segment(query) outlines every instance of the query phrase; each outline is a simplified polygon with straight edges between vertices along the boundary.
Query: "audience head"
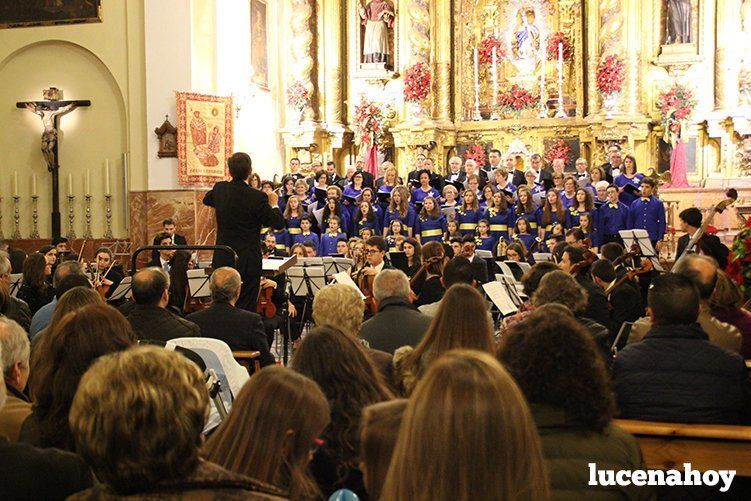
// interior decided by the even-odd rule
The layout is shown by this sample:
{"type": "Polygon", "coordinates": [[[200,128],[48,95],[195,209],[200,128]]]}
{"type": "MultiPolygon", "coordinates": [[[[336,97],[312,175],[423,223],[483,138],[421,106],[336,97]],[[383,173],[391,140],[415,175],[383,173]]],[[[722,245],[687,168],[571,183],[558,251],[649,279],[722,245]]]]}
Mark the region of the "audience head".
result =
{"type": "Polygon", "coordinates": [[[612,263],[614,262],[624,254],[624,249],[622,245],[616,242],[610,242],[603,245],[600,249],[603,258],[608,260],[612,263]]]}
{"type": "Polygon", "coordinates": [[[521,321],[513,325],[505,336],[498,352],[498,358],[515,379],[530,404],[548,405],[565,411],[566,421],[586,431],[601,432],[614,416],[614,402],[605,365],[589,331],[576,320],[567,309],[555,304],[549,304],[536,309],[521,321]]]}
{"type": "Polygon", "coordinates": [[[593,278],[596,283],[605,289],[614,281],[616,280],[616,273],[613,265],[608,259],[599,259],[592,264],[590,271],[593,278]]]}
{"type": "Polygon", "coordinates": [[[694,284],[699,291],[701,301],[707,301],[711,296],[715,288],[717,281],[717,273],[718,269],[717,262],[712,258],[708,256],[696,254],[688,254],[679,259],[672,268],[670,272],[689,278],[694,284]]]}
{"type": "Polygon", "coordinates": [[[37,253],[35,254],[30,254],[25,260],[23,266],[23,283],[32,287],[39,288],[46,287],[46,277],[51,274],[51,265],[42,254],[37,253]]]}
{"type": "MultiPolygon", "coordinates": [[[[73,311],[76,311],[85,306],[92,304],[104,304],[104,301],[97,291],[92,288],[89,283],[85,286],[75,286],[66,291],[59,297],[54,309],[50,321],[46,330],[50,330],[61,321],[64,316],[73,311]]],[[[40,350],[35,349],[35,355],[40,350]]]]}
{"type": "Polygon", "coordinates": [[[364,312],[364,304],[359,292],[347,285],[341,284],[333,284],[324,287],[314,296],[312,317],[317,326],[330,325],[352,336],[358,337],[362,323],[364,312]]]}
{"type": "Polygon", "coordinates": [[[420,500],[444,499],[459,500],[487,499],[490,492],[494,499],[548,499],[548,485],[540,442],[536,427],[522,393],[506,371],[490,354],[465,350],[451,351],[435,362],[417,385],[407,406],[381,498],[420,500]]]}
{"type": "Polygon", "coordinates": [[[397,399],[370,405],[364,409],[360,427],[360,447],[361,459],[360,466],[366,488],[371,499],[381,499],[381,490],[385,482],[389,466],[397,440],[402,419],[407,406],[407,399],[397,399]]]}
{"type": "Polygon", "coordinates": [[[394,297],[409,301],[410,295],[410,286],[408,277],[401,270],[391,269],[387,269],[382,271],[375,277],[373,285],[373,293],[376,300],[380,302],[389,297],[394,297]]]}
{"type": "Polygon", "coordinates": [[[240,152],[236,152],[227,160],[229,173],[233,180],[239,180],[243,181],[247,180],[252,170],[252,164],[250,156],[246,153],[240,152]]]}
{"type": "Polygon", "coordinates": [[[155,267],[150,267],[138,271],[133,277],[131,288],[134,299],[137,305],[144,305],[164,307],[168,302],[168,292],[170,283],[169,276],[161,268],[155,267]]]}
{"type": "Polygon", "coordinates": [[[653,323],[657,325],[682,325],[696,323],[700,307],[700,296],[694,282],[688,277],[680,274],[670,273],[654,278],[648,292],[648,313],[653,323]]]}
{"type": "Polygon", "coordinates": [[[232,471],[275,486],[289,493],[291,499],[313,499],[320,496],[317,486],[307,472],[311,449],[315,449],[317,440],[329,422],[329,406],[324,394],[314,381],[288,368],[271,365],[254,375],[243,387],[233,403],[232,411],[227,418],[208,440],[204,449],[204,458],[232,471]]]}
{"type": "Polygon", "coordinates": [[[716,309],[736,309],[741,307],[743,303],[743,295],[738,285],[722,270],[718,270],[718,279],[713,293],[709,301],[710,308],[716,309]]]}
{"type": "Polygon", "coordinates": [[[559,268],[555,263],[548,261],[542,261],[532,266],[530,270],[525,273],[521,278],[521,282],[523,286],[523,291],[530,299],[538,287],[541,279],[547,274],[553,271],[559,270],[559,268]]]}
{"type": "Polygon", "coordinates": [[[74,273],[65,275],[57,281],[55,288],[55,295],[58,300],[67,292],[72,289],[77,287],[88,288],[92,288],[92,285],[87,276],[80,274],[74,273]]]}
{"type": "Polygon", "coordinates": [[[56,268],[53,277],[53,287],[57,288],[57,284],[66,276],[71,275],[78,275],[85,276],[83,267],[81,263],[74,260],[70,260],[61,262],[56,268]]]}
{"type": "Polygon", "coordinates": [[[199,463],[199,448],[202,441],[201,433],[209,411],[209,399],[201,372],[196,365],[179,353],[155,346],[143,346],[102,357],[96,361],[82,378],[70,412],[70,425],[78,450],[94,471],[99,480],[121,495],[150,491],[156,483],[174,481],[187,477],[194,472],[199,463]]]}
{"type": "Polygon", "coordinates": [[[212,302],[217,303],[228,303],[233,304],[239,298],[242,281],[240,274],[234,268],[228,267],[222,267],[215,270],[211,276],[209,286],[211,293],[212,302]]]}
{"type": "Polygon", "coordinates": [[[11,279],[12,269],[12,265],[10,259],[4,253],[0,253],[0,281],[5,282],[7,286],[10,285],[11,279]]]}
{"type": "Polygon", "coordinates": [[[2,367],[5,383],[19,391],[23,391],[29,378],[30,356],[30,345],[27,333],[24,330],[19,324],[12,320],[4,317],[0,317],[0,351],[2,354],[2,367]]]}
{"type": "Polygon", "coordinates": [[[556,270],[545,274],[541,279],[538,287],[531,299],[533,306],[538,307],[552,303],[560,304],[567,307],[575,315],[580,315],[586,308],[588,300],[588,293],[582,286],[577,283],[574,277],[564,271],[556,270]]]}
{"type": "Polygon", "coordinates": [[[447,289],[454,285],[459,283],[466,284],[471,286],[475,285],[474,274],[471,262],[465,256],[456,256],[447,262],[443,269],[441,280],[442,285],[447,289]]]}
{"type": "MultiPolygon", "coordinates": [[[[42,446],[55,447],[72,450],[73,445],[68,424],[68,415],[75,391],[81,378],[91,364],[102,355],[123,350],[136,343],[136,337],[124,316],[115,309],[107,305],[100,304],[87,306],[65,315],[59,323],[50,326],[51,330],[45,337],[43,346],[38,346],[39,356],[35,357],[32,365],[29,386],[35,402],[34,411],[38,418],[42,446]]],[[[112,390],[114,395],[120,396],[112,390]]]]}

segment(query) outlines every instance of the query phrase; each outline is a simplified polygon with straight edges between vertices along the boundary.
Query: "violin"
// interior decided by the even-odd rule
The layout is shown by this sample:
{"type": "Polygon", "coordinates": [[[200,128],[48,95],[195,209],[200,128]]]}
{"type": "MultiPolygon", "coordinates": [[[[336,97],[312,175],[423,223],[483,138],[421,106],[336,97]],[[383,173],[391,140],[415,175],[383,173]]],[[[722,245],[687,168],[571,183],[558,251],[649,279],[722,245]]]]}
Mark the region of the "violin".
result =
{"type": "Polygon", "coordinates": [[[260,289],[257,304],[257,311],[261,316],[263,318],[270,319],[277,315],[277,308],[272,299],[274,288],[273,286],[268,286],[260,289]]]}
{"type": "Polygon", "coordinates": [[[591,242],[589,238],[585,238],[584,241],[586,248],[583,252],[583,260],[572,265],[570,271],[570,275],[576,276],[584,270],[588,268],[593,263],[598,259],[597,255],[592,252],[589,248],[591,246],[591,242]]]}
{"type": "Polygon", "coordinates": [[[638,268],[633,269],[628,271],[625,275],[616,281],[611,286],[606,289],[605,294],[609,296],[615,289],[623,283],[627,281],[633,280],[637,275],[643,274],[652,271],[653,267],[652,261],[648,259],[644,259],[638,268]]]}
{"type": "Polygon", "coordinates": [[[357,284],[365,298],[364,300],[365,306],[365,310],[372,315],[377,314],[377,302],[374,296],[373,290],[373,286],[375,275],[370,275],[361,272],[366,268],[363,268],[358,275],[357,284]]]}

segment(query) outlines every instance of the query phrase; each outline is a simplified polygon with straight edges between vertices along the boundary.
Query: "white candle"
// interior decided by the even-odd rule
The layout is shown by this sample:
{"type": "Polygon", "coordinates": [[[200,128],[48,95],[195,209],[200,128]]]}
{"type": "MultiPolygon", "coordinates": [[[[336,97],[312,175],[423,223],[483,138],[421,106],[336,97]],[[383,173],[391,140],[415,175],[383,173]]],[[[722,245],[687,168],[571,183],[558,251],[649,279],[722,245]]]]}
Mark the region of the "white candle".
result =
{"type": "Polygon", "coordinates": [[[73,195],[73,185],[72,174],[69,174],[68,179],[68,195],[71,196],[73,195]]]}
{"type": "Polygon", "coordinates": [[[492,52],[492,73],[493,83],[494,87],[497,87],[498,82],[497,67],[497,47],[493,45],[492,52]]]}
{"type": "Polygon", "coordinates": [[[37,179],[36,174],[33,174],[32,181],[32,195],[37,195],[37,179]]]}
{"type": "Polygon", "coordinates": [[[90,169],[87,169],[86,176],[86,185],[85,187],[86,191],[85,195],[91,195],[91,173],[90,169]]]}
{"type": "Polygon", "coordinates": [[[111,195],[110,188],[110,176],[109,161],[107,158],[105,161],[105,194],[109,195],[110,193],[111,195]]]}
{"type": "Polygon", "coordinates": [[[13,184],[13,196],[18,196],[18,176],[17,171],[14,171],[13,184]]]}
{"type": "Polygon", "coordinates": [[[479,69],[478,54],[478,50],[476,47],[474,50],[474,76],[475,86],[479,86],[479,69]]]}
{"type": "Polygon", "coordinates": [[[559,41],[558,48],[558,59],[559,71],[562,75],[563,57],[563,44],[559,41]]]}

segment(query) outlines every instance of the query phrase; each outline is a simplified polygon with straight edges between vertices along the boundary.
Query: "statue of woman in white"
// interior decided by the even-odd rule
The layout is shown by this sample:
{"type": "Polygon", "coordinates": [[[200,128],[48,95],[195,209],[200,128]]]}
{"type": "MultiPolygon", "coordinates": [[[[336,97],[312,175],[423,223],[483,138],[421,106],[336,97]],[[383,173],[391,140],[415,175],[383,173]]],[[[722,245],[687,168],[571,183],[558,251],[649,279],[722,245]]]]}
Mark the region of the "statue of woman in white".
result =
{"type": "Polygon", "coordinates": [[[363,54],[365,63],[388,63],[390,54],[389,41],[389,29],[393,27],[394,11],[390,3],[386,0],[372,0],[363,7],[359,7],[359,15],[365,28],[365,33],[363,45],[363,54]]]}

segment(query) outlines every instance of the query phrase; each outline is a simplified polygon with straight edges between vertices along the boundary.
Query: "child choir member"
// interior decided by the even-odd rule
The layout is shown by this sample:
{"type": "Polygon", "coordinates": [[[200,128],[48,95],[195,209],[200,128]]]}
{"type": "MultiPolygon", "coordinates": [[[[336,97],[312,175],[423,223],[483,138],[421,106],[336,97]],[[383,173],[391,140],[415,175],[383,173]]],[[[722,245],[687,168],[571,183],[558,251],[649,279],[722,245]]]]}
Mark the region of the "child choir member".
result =
{"type": "Polygon", "coordinates": [[[474,235],[476,231],[477,225],[481,215],[478,203],[477,192],[469,188],[464,193],[460,209],[456,213],[456,220],[459,225],[459,232],[463,235],[474,235]]]}
{"type": "Polygon", "coordinates": [[[441,212],[436,198],[429,196],[424,199],[422,209],[416,221],[415,234],[419,242],[423,244],[430,241],[441,241],[445,232],[447,227],[446,218],[441,212]]]}
{"type": "Polygon", "coordinates": [[[393,220],[398,220],[402,222],[407,236],[412,236],[416,218],[416,214],[410,203],[410,195],[408,189],[403,186],[396,186],[391,193],[391,200],[389,208],[384,217],[384,236],[386,236],[386,229],[389,228],[393,220]]]}
{"type": "Polygon", "coordinates": [[[326,233],[322,234],[320,241],[320,248],[318,254],[319,256],[324,257],[337,253],[337,244],[340,239],[346,239],[346,235],[340,231],[341,218],[335,215],[328,217],[328,221],[326,233]]]}

